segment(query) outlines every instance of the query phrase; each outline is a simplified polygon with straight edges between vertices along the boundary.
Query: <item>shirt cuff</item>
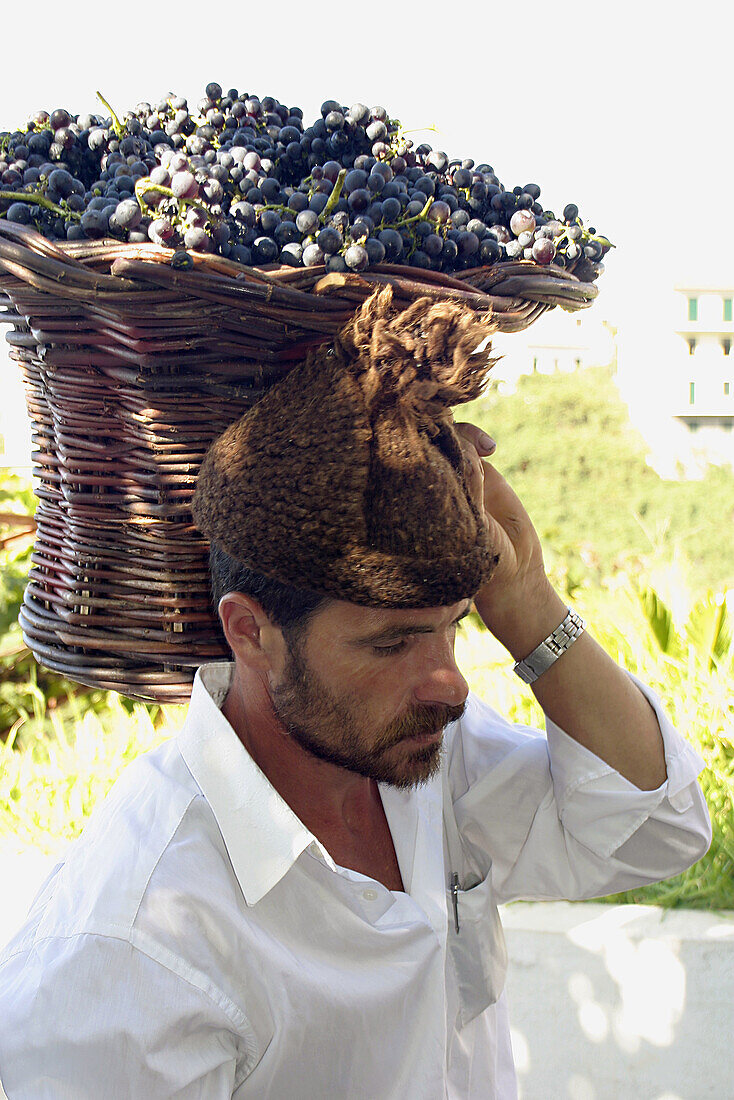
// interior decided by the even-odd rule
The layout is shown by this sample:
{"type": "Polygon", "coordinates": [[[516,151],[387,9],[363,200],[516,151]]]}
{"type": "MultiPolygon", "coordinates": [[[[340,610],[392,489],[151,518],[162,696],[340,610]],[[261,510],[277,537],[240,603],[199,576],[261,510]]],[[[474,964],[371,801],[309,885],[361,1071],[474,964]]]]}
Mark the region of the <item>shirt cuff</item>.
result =
{"type": "Polygon", "coordinates": [[[615,851],[651,816],[664,800],[676,813],[683,814],[693,806],[693,785],[706,762],[674,728],[664,712],[658,696],[631,673],[627,673],[648,700],[655,711],[663,739],[667,774],[666,781],[656,790],[649,791],[638,788],[604,761],[568,735],[546,715],[546,728],[555,800],[562,823],[573,836],[597,854],[606,857],[615,851]]]}

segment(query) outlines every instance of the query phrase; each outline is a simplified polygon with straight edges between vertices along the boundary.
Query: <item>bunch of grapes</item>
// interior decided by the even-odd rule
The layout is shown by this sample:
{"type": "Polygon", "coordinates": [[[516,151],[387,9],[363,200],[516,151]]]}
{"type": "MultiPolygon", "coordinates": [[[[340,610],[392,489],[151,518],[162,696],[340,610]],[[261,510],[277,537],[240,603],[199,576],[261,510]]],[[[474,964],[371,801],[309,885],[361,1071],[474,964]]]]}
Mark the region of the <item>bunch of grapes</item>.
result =
{"type": "Polygon", "coordinates": [[[0,135],[0,218],[36,227],[45,237],[57,240],[114,239],[136,243],[150,242],[173,249],[175,265],[190,265],[189,251],[215,253],[246,265],[323,266],[328,272],[362,271],[377,263],[390,263],[449,273],[517,259],[572,268],[579,278],[590,282],[603,271],[603,258],[612,243],[582,223],[576,204],[567,204],[560,219],[540,204],[540,187],[533,183],[506,189],[490,164],[452,158],[424,143],[415,146],[383,107],[325,101],[319,119],[304,127],[303,110],[211,83],[194,111],[183,97],[171,94],[156,103],[142,102],[120,119],[100,95],[109,115],[73,115],[63,109],[36,112],[23,128],[0,135]]]}

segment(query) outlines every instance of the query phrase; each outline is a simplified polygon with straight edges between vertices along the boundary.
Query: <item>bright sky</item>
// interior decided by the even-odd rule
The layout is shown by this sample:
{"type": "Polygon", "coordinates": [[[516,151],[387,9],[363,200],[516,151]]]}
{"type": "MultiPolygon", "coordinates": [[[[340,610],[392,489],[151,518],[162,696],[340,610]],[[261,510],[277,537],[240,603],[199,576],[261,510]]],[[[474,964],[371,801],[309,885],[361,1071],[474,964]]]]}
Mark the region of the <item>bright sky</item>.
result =
{"type": "Polygon", "coordinates": [[[119,113],[145,99],[153,101],[171,90],[195,103],[209,80],[304,108],[307,123],[315,119],[324,98],[382,104],[408,128],[435,126],[439,132],[413,135],[449,153],[491,163],[506,186],[536,182],[542,187],[541,202],[559,213],[569,200],[578,204],[583,219],[615,242],[594,308],[619,324],[643,322],[647,304],[664,295],[688,267],[713,263],[734,273],[734,253],[720,243],[732,219],[729,207],[734,178],[731,59],[734,17],[724,0],[676,6],[656,0],[496,4],[417,3],[313,5],[305,2],[219,7],[179,0],[174,9],[121,5],[106,10],[88,0],[78,0],[61,18],[29,20],[22,6],[3,15],[4,58],[0,71],[0,128],[13,129],[38,107],[105,112],[94,96],[99,88],[119,113]]]}

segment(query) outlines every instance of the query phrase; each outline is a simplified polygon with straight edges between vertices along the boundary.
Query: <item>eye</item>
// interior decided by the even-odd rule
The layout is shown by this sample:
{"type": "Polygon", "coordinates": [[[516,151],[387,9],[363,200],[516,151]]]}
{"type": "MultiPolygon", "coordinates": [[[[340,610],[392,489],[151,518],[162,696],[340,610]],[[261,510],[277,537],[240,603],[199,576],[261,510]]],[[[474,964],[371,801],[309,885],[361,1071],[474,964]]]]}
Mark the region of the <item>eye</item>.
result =
{"type": "Polygon", "coordinates": [[[407,646],[407,639],[403,639],[389,646],[374,646],[373,651],[377,656],[384,657],[396,654],[401,651],[407,646]]]}

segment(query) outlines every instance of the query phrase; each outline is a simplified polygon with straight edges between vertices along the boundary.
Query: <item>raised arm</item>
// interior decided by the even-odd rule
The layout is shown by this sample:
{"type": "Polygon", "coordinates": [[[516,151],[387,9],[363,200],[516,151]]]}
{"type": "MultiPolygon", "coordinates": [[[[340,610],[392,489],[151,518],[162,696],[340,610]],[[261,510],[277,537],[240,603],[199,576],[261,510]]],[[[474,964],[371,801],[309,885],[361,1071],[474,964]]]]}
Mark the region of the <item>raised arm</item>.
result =
{"type": "MultiPolygon", "coordinates": [[[[664,748],[659,725],[651,705],[631,679],[596,642],[588,629],[531,686],[547,717],[640,789],[655,790],[666,780],[664,748]]],[[[517,661],[527,657],[566,617],[567,607],[546,576],[539,538],[523,505],[510,486],[486,458],[495,448],[474,425],[458,425],[463,442],[470,486],[477,505],[482,509],[500,559],[492,578],[475,597],[475,607],[486,625],[517,661]]]]}

